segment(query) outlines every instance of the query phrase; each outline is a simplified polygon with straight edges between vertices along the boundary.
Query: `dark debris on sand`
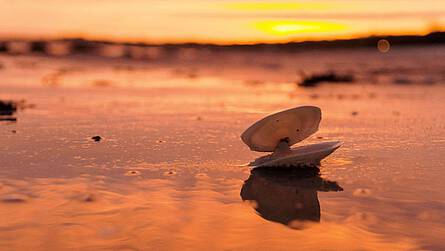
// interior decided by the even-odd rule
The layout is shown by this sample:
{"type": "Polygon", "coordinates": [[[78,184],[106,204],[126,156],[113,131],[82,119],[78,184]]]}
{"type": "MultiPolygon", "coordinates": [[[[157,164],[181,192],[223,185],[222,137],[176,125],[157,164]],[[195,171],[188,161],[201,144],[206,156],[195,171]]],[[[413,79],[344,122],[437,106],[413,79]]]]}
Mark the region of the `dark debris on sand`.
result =
{"type": "Polygon", "coordinates": [[[15,122],[17,121],[17,119],[14,115],[19,109],[22,110],[29,108],[33,108],[36,106],[32,104],[29,104],[24,100],[15,101],[9,100],[8,101],[4,100],[0,100],[0,121],[15,122]]]}
{"type": "Polygon", "coordinates": [[[28,201],[28,197],[20,194],[8,194],[6,195],[5,195],[0,198],[0,202],[7,203],[23,203],[28,201]]]}
{"type": "Polygon", "coordinates": [[[92,139],[96,142],[102,141],[100,140],[102,139],[101,136],[94,136],[90,139],[92,139]]]}
{"type": "Polygon", "coordinates": [[[17,103],[12,101],[4,101],[0,100],[0,115],[5,115],[9,116],[14,114],[17,110],[17,103]]]}
{"type": "Polygon", "coordinates": [[[17,118],[13,116],[14,114],[17,110],[17,103],[13,101],[4,101],[0,100],[0,121],[12,122],[16,122],[17,120],[17,118]]]}
{"type": "Polygon", "coordinates": [[[351,83],[355,81],[354,75],[350,74],[338,74],[334,72],[324,72],[326,73],[322,73],[309,75],[302,74],[302,79],[298,84],[298,86],[305,87],[314,87],[322,83],[351,83]]]}
{"type": "Polygon", "coordinates": [[[0,116],[0,121],[15,122],[17,121],[17,118],[15,117],[4,117],[0,116]]]}

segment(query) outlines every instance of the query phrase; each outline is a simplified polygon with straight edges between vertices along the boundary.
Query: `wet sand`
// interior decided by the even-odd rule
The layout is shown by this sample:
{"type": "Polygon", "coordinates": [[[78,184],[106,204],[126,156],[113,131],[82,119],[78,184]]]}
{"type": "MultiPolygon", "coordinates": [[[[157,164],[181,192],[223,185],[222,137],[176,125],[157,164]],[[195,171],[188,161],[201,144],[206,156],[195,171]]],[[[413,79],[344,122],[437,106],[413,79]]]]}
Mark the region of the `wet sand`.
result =
{"type": "Polygon", "coordinates": [[[198,250],[247,250],[258,249],[281,250],[442,250],[445,231],[445,193],[443,184],[445,157],[445,100],[444,47],[395,49],[386,55],[368,50],[319,52],[315,58],[312,53],[282,54],[195,55],[179,59],[150,61],[74,56],[58,57],[0,55],[0,100],[23,100],[32,105],[13,113],[17,121],[0,121],[0,250],[198,250]],[[303,143],[340,139],[345,144],[322,163],[319,176],[297,174],[254,172],[242,165],[260,156],[242,143],[239,136],[250,124],[272,112],[307,103],[321,107],[323,115],[320,131],[303,143]],[[301,69],[311,72],[330,70],[353,73],[357,80],[350,84],[324,84],[311,88],[297,87],[297,83],[301,69]],[[101,136],[101,141],[93,141],[92,136],[101,136]]]}

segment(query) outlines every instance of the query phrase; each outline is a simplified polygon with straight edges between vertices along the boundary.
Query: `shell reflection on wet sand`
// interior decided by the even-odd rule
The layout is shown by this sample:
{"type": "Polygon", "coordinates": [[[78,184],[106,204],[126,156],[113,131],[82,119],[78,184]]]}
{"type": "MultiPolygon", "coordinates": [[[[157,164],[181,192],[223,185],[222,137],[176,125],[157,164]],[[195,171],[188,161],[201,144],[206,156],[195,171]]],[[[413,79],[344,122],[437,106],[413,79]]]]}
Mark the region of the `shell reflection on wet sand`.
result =
{"type": "Polygon", "coordinates": [[[267,168],[263,168],[259,167],[252,170],[251,174],[244,184],[241,190],[241,196],[243,200],[253,201],[255,209],[263,218],[290,226],[292,228],[300,228],[300,222],[311,221],[317,222],[320,221],[320,207],[317,194],[318,191],[342,191],[343,189],[335,182],[325,180],[320,177],[318,168],[314,167],[300,168],[281,168],[277,167],[267,168]]]}

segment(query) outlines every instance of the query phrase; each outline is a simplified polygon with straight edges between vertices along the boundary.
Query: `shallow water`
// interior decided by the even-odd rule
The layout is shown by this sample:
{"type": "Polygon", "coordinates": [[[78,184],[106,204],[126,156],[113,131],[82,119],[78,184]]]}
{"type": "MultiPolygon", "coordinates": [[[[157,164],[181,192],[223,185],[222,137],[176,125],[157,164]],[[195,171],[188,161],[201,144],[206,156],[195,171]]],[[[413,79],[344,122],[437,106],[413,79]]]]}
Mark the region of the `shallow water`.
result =
{"type": "MultiPolygon", "coordinates": [[[[231,57],[221,59],[221,64],[200,62],[146,62],[115,59],[106,60],[90,57],[0,56],[1,99],[25,100],[34,106],[16,111],[17,122],[0,120],[0,250],[110,250],[157,250],[186,249],[244,250],[257,249],[286,250],[439,250],[444,249],[445,221],[445,193],[443,184],[445,157],[445,116],[444,110],[445,88],[440,59],[445,53],[444,48],[412,49],[407,48],[384,56],[367,51],[353,51],[348,62],[344,52],[327,52],[311,63],[311,54],[270,56],[268,60],[280,62],[283,66],[265,70],[263,63],[269,55],[259,55],[257,62],[240,69],[237,63],[229,64],[231,57]],[[345,144],[321,164],[320,176],[312,177],[306,173],[254,172],[242,165],[262,155],[249,150],[238,137],[250,124],[272,112],[300,104],[313,104],[322,108],[323,118],[319,132],[304,143],[341,139],[345,144]],[[317,69],[350,69],[362,76],[356,84],[327,84],[307,89],[297,87],[291,80],[296,78],[292,63],[292,56],[300,69],[326,60],[330,63],[317,69]],[[405,74],[413,84],[397,85],[382,81],[375,83],[365,76],[370,73],[359,63],[368,57],[367,68],[375,69],[391,61],[395,65],[408,64],[415,67],[416,59],[431,65],[418,64],[415,75],[405,74]],[[434,78],[435,84],[426,84],[419,79],[434,78]],[[100,135],[102,140],[95,143],[90,137],[100,135]],[[421,69],[429,69],[429,76],[421,69]]],[[[401,71],[390,67],[385,76],[390,79],[401,71]]],[[[236,59],[244,63],[251,55],[243,53],[236,59]]]]}

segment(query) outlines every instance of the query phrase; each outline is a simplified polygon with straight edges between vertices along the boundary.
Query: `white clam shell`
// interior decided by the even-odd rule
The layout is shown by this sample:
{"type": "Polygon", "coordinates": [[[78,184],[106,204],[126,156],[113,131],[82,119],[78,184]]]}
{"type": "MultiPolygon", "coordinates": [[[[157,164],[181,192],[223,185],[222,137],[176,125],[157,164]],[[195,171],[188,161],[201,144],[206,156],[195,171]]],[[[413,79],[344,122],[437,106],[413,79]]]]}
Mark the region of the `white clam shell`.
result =
{"type": "Polygon", "coordinates": [[[290,152],[283,156],[275,157],[272,155],[267,155],[259,158],[249,164],[251,166],[254,168],[259,167],[288,166],[307,166],[318,165],[320,161],[329,155],[341,146],[343,142],[337,141],[333,141],[331,142],[326,142],[315,144],[306,145],[292,148],[290,152]]]}
{"type": "Polygon", "coordinates": [[[318,131],[319,124],[321,120],[321,112],[320,108],[313,106],[301,106],[276,113],[268,116],[255,123],[246,130],[241,136],[244,143],[248,145],[251,150],[263,152],[274,152],[281,140],[286,140],[290,146],[305,139],[318,131]]]}

